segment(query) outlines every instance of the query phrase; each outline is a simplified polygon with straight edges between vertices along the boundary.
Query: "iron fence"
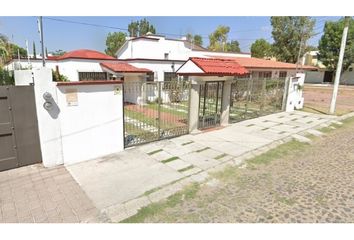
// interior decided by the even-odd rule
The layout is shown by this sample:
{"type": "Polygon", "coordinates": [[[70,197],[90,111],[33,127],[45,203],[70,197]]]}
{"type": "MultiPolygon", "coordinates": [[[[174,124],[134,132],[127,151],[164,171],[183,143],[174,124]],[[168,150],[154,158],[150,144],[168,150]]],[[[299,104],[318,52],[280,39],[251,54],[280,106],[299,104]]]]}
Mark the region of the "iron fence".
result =
{"type": "Polygon", "coordinates": [[[140,81],[134,82],[124,82],[124,111],[125,147],[141,144],[162,139],[179,136],[188,133],[189,100],[190,88],[190,82],[183,80],[176,81],[160,82],[144,82],[140,81]]]}
{"type": "Polygon", "coordinates": [[[282,106],[285,84],[285,78],[277,79],[260,79],[245,78],[241,79],[237,79],[233,82],[231,86],[230,115],[230,122],[238,122],[244,120],[258,117],[278,112],[282,110],[282,106]]]}

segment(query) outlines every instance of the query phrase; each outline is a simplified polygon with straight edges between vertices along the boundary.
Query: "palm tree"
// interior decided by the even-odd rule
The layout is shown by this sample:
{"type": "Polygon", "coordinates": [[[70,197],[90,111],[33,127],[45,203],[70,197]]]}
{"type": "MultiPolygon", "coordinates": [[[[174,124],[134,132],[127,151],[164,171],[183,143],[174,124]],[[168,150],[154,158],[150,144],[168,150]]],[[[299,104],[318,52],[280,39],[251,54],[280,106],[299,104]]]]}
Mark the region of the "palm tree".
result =
{"type": "Polygon", "coordinates": [[[1,62],[0,60],[0,65],[2,65],[2,62],[6,60],[4,58],[8,57],[9,54],[8,47],[9,46],[7,37],[4,35],[0,33],[0,58],[1,62]]]}

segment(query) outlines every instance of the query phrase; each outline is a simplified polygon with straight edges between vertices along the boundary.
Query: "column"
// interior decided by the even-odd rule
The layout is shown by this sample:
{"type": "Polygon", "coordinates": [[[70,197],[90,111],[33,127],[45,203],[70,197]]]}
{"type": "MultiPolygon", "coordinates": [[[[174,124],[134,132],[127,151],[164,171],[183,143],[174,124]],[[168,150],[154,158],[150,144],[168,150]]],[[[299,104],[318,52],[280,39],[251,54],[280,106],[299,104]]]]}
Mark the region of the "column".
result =
{"type": "Polygon", "coordinates": [[[221,118],[220,122],[221,126],[225,126],[229,124],[230,105],[231,84],[233,82],[231,81],[225,81],[224,83],[223,90],[222,103],[221,114],[221,118]]]}

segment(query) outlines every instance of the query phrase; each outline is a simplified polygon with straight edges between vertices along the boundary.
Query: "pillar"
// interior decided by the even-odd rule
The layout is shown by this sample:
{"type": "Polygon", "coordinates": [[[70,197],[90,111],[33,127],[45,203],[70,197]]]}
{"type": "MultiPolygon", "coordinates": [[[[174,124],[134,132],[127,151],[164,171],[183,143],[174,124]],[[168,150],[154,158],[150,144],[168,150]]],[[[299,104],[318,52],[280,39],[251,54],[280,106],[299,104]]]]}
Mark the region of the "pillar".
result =
{"type": "Polygon", "coordinates": [[[220,122],[221,126],[225,126],[229,124],[230,105],[231,84],[233,82],[229,81],[225,81],[224,84],[223,89],[222,104],[221,113],[221,117],[220,122]]]}
{"type": "Polygon", "coordinates": [[[199,116],[199,92],[200,86],[198,82],[192,81],[191,82],[191,87],[189,103],[189,132],[191,133],[196,132],[198,128],[199,116]]]}

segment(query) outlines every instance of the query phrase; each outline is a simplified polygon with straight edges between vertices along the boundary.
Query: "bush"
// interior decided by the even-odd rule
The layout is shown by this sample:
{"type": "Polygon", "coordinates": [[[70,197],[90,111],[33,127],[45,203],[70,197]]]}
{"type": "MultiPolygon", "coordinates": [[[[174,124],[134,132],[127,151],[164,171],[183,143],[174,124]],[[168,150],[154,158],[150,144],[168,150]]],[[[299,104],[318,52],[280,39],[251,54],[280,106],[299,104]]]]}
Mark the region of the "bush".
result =
{"type": "Polygon", "coordinates": [[[58,82],[65,82],[69,81],[67,77],[66,76],[61,74],[57,72],[52,70],[53,81],[58,82]]]}
{"type": "Polygon", "coordinates": [[[10,71],[0,68],[0,85],[14,85],[15,81],[14,80],[14,76],[13,71],[10,71]]]}

